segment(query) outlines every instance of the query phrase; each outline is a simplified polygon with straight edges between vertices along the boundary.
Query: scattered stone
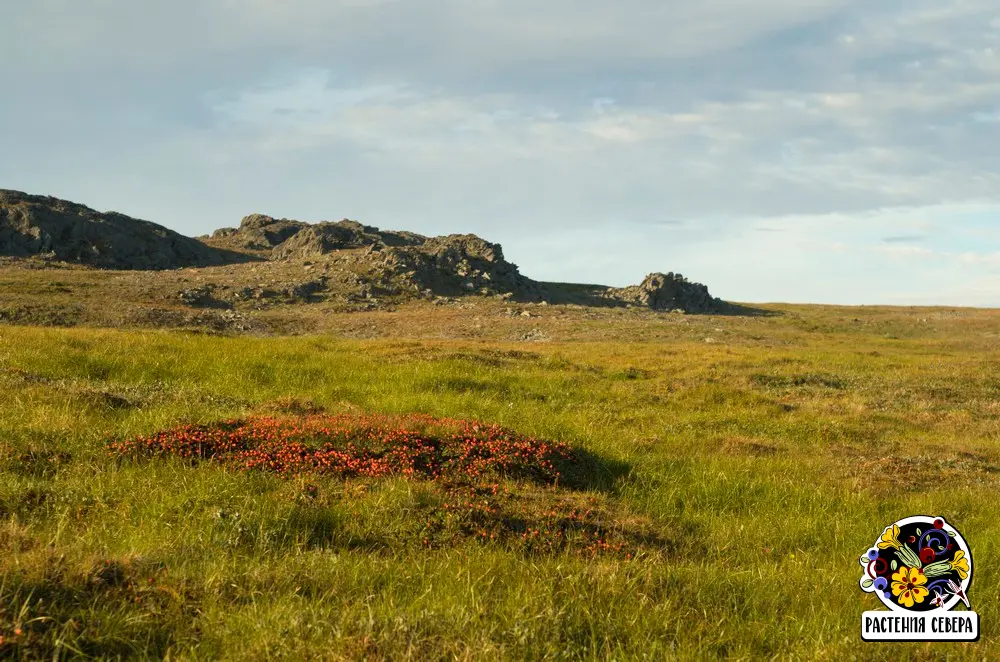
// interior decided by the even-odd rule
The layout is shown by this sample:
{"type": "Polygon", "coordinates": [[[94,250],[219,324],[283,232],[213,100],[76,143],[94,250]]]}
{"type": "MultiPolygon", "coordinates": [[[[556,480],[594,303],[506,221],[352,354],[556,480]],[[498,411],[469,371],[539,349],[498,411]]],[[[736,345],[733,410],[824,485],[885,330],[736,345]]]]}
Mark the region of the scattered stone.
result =
{"type": "Polygon", "coordinates": [[[541,330],[536,328],[520,336],[520,341],[531,342],[545,342],[551,340],[550,336],[549,336],[541,330]]]}
{"type": "Polygon", "coordinates": [[[186,305],[194,307],[213,308],[229,308],[231,305],[215,296],[215,286],[211,285],[203,285],[198,287],[182,290],[179,294],[180,300],[186,305]]]}
{"type": "Polygon", "coordinates": [[[285,296],[296,301],[308,302],[314,299],[314,295],[326,289],[327,283],[327,279],[324,275],[318,278],[286,286],[284,290],[285,296]]]}

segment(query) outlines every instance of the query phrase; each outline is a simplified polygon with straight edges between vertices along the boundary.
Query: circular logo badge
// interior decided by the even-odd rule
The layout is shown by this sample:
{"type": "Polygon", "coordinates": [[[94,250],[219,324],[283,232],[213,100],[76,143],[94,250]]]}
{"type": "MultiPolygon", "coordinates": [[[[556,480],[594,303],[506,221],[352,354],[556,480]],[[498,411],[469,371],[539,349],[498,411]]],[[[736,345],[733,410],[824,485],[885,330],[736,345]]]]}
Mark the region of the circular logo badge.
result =
{"type": "Polygon", "coordinates": [[[941,517],[913,516],[898,521],[886,527],[882,534],[859,560],[865,571],[859,583],[865,592],[874,592],[887,607],[894,611],[921,612],[938,609],[949,610],[962,603],[969,609],[968,588],[972,578],[973,566],[971,552],[959,532],[941,517]]]}

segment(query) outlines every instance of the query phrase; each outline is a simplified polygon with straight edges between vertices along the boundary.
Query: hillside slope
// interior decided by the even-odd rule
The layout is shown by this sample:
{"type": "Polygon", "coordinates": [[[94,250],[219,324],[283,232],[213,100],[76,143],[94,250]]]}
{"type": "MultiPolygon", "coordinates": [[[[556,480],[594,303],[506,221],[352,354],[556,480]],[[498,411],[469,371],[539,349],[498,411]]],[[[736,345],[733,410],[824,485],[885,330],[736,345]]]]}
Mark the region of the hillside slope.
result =
{"type": "Polygon", "coordinates": [[[363,301],[366,308],[409,300],[476,295],[528,303],[560,303],[599,307],[634,307],[692,313],[734,313],[740,310],[712,296],[706,287],[676,274],[650,273],[640,285],[623,288],[538,282],[522,274],[517,265],[507,260],[501,246],[470,233],[429,237],[411,232],[384,230],[351,220],[312,223],[257,214],[246,216],[237,228],[223,228],[201,238],[186,237],[157,224],[113,212],[101,213],[83,205],[51,197],[0,189],[0,256],[28,260],[35,268],[60,262],[100,269],[147,271],[155,275],[143,279],[143,290],[192,308],[259,309],[285,304],[363,301]],[[186,268],[216,267],[194,278],[202,284],[176,289],[177,276],[162,272],[186,268]]]}
{"type": "Polygon", "coordinates": [[[80,204],[47,196],[32,195],[17,191],[0,189],[0,255],[23,257],[44,255],[55,259],[108,269],[168,269],[181,267],[219,265],[240,256],[228,254],[154,223],[113,212],[102,213],[80,204]]]}

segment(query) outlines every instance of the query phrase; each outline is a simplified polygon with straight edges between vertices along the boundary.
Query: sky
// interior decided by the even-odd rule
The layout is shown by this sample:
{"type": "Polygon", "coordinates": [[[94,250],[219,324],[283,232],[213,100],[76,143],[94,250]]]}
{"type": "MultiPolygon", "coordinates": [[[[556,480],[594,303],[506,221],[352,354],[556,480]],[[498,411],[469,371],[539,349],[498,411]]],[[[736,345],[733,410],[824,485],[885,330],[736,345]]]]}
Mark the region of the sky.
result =
{"type": "Polygon", "coordinates": [[[376,226],[431,235],[472,232],[503,245],[505,256],[534,279],[624,286],[653,271],[679,272],[730,301],[1000,306],[1000,4],[994,0],[227,0],[31,0],[0,0],[0,187],[50,195],[154,221],[188,235],[203,235],[254,213],[311,221],[354,219],[376,226]]]}

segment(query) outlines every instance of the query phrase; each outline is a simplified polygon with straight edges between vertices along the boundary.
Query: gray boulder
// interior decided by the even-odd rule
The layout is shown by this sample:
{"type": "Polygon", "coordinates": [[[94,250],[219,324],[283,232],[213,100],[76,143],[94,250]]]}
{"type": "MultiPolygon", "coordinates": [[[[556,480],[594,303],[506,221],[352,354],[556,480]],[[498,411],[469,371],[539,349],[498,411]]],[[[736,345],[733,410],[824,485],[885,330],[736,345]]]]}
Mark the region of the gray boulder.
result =
{"type": "Polygon", "coordinates": [[[624,302],[647,307],[655,310],[680,311],[691,313],[705,313],[722,312],[726,310],[727,304],[711,295],[705,285],[691,282],[679,274],[650,273],[639,285],[622,288],[610,288],[605,296],[624,302]]]}

